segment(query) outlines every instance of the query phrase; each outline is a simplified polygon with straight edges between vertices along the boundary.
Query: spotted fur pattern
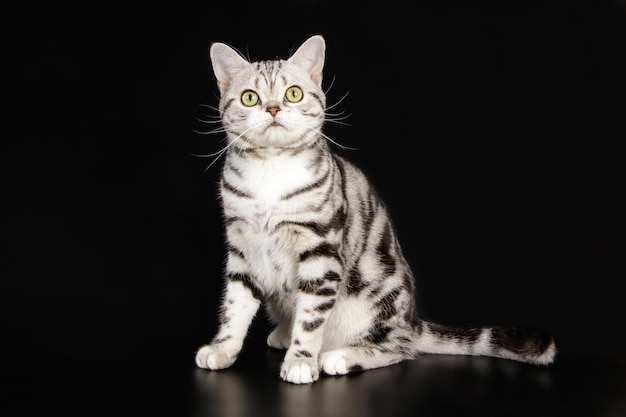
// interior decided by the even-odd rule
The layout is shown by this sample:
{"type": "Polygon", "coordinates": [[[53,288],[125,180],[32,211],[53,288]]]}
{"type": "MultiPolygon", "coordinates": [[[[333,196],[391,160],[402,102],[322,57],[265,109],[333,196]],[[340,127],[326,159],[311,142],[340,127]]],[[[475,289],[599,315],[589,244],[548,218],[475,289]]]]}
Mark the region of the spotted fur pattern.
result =
{"type": "Polygon", "coordinates": [[[220,185],[228,252],[225,270],[225,285],[219,329],[211,343],[200,348],[195,356],[198,367],[213,369],[227,368],[236,360],[251,322],[262,303],[276,326],[267,339],[268,346],[286,351],[280,374],[283,380],[295,383],[310,383],[318,379],[321,371],[332,376],[391,365],[424,353],[482,355],[511,359],[536,364],[552,363],[555,353],[554,341],[549,334],[538,329],[482,327],[472,328],[453,328],[421,320],[416,313],[414,277],[404,257],[393,225],[385,206],[362,172],[353,164],[333,153],[321,130],[325,116],[325,97],[321,88],[325,43],[321,36],[312,36],[289,59],[249,63],[230,47],[220,43],[212,44],[211,59],[221,95],[219,111],[228,142],[220,185]],[[292,86],[297,87],[293,98],[286,95],[292,86]]]}

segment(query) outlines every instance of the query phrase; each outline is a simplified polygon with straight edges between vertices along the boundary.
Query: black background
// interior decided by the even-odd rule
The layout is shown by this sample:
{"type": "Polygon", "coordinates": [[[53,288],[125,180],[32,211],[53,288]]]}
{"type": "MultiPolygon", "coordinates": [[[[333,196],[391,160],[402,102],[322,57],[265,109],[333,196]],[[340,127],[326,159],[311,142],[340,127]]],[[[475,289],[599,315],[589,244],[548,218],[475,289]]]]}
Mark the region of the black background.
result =
{"type": "MultiPolygon", "coordinates": [[[[221,161],[196,157],[221,150],[222,134],[201,135],[216,126],[202,122],[216,115],[217,91],[207,52],[212,41],[226,42],[253,59],[287,58],[309,35],[323,34],[328,44],[324,83],[333,112],[344,112],[348,126],[328,122],[325,132],[336,142],[359,150],[335,150],[359,164],[378,189],[392,213],[405,252],[418,278],[418,309],[425,319],[456,325],[536,325],[550,328],[556,337],[566,376],[601,370],[590,380],[594,414],[615,415],[606,410],[624,410],[623,390],[605,381],[624,381],[624,215],[626,8],[623,1],[440,2],[430,6],[393,1],[360,3],[302,0],[245,3],[111,3],[5,2],[0,6],[2,46],[0,62],[2,117],[0,302],[3,338],[1,363],[8,388],[2,406],[24,411],[89,403],[91,414],[132,402],[139,412],[173,410],[169,415],[209,415],[195,396],[193,354],[215,331],[223,262],[223,232],[216,186],[221,161]],[[148,402],[130,401],[145,392],[148,402]]],[[[265,319],[256,320],[246,349],[260,352],[260,362],[243,357],[233,372],[257,376],[257,385],[278,384],[279,356],[264,347],[265,319]]],[[[544,393],[553,405],[525,411],[537,415],[555,415],[566,407],[544,393]]],[[[366,374],[332,381],[368,382],[366,374]]],[[[436,362],[436,366],[465,367],[467,362],[436,362]]],[[[393,385],[401,371],[392,371],[386,385],[393,385]]]]}

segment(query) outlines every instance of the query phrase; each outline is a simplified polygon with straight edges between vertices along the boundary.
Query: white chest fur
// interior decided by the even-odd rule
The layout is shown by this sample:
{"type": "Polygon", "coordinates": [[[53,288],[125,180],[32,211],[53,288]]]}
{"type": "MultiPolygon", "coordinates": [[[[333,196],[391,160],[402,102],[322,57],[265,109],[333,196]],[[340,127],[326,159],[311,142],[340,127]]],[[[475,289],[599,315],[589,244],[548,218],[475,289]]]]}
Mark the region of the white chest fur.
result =
{"type": "Polygon", "coordinates": [[[222,196],[226,215],[242,217],[250,221],[263,223],[271,219],[264,219],[265,216],[277,217],[290,216],[296,213],[304,213],[314,202],[315,195],[303,196],[296,198],[288,198],[293,193],[310,186],[327,174],[331,162],[325,157],[320,158],[320,149],[310,149],[302,152],[284,152],[264,158],[232,156],[228,159],[228,165],[223,174],[223,181],[238,192],[224,192],[222,196]]]}
{"type": "Polygon", "coordinates": [[[231,158],[223,174],[223,181],[229,185],[223,186],[222,201],[226,218],[231,219],[227,231],[229,241],[242,251],[255,270],[255,274],[271,289],[289,281],[294,275],[295,261],[298,253],[314,244],[312,238],[319,239],[313,232],[305,230],[295,230],[299,227],[284,224],[314,221],[316,216],[320,214],[319,210],[311,211],[311,207],[320,202],[314,191],[311,196],[304,192],[292,198],[290,195],[315,183],[326,174],[329,165],[320,158],[318,152],[304,152],[289,154],[285,153],[268,158],[231,158]]]}
{"type": "Polygon", "coordinates": [[[239,188],[243,191],[254,196],[256,201],[271,204],[278,202],[282,197],[314,180],[314,173],[307,166],[310,159],[305,155],[280,155],[265,159],[251,159],[235,165],[240,175],[239,179],[224,177],[228,180],[234,180],[239,188]]]}

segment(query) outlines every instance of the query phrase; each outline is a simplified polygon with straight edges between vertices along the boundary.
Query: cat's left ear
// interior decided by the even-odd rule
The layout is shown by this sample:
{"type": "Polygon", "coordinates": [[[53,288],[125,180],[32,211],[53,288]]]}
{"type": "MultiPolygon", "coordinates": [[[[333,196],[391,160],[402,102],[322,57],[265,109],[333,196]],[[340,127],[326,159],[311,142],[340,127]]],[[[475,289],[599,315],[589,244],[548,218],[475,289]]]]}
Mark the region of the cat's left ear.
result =
{"type": "Polygon", "coordinates": [[[323,64],[324,66],[325,48],[325,43],[324,38],[320,35],[314,35],[306,40],[287,61],[292,63],[306,70],[310,75],[312,80],[321,87],[323,64]]]}
{"type": "Polygon", "coordinates": [[[210,52],[210,56],[214,72],[220,92],[222,96],[230,84],[234,76],[248,66],[249,64],[237,51],[223,43],[215,43],[211,45],[210,52]]]}

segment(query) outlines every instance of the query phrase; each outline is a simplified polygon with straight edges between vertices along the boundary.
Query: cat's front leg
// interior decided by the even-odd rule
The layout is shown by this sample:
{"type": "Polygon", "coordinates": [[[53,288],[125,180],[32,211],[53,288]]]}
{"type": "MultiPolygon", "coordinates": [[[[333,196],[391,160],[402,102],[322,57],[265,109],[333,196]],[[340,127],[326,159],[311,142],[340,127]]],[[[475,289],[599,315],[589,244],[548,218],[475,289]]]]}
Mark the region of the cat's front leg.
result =
{"type": "Polygon", "coordinates": [[[261,301],[261,293],[249,274],[230,272],[227,276],[225,291],[222,303],[219,329],[211,343],[200,348],[197,353],[195,360],[198,367],[215,370],[227,368],[233,364],[242,348],[244,340],[251,322],[259,308],[261,301]]]}
{"type": "Polygon", "coordinates": [[[281,367],[281,376],[283,380],[298,384],[315,382],[319,377],[319,364],[318,359],[322,344],[325,324],[331,310],[335,304],[342,266],[336,246],[325,243],[311,250],[304,252],[300,257],[301,261],[298,270],[298,285],[296,297],[296,308],[291,343],[285,355],[284,361],[281,367]]]}

